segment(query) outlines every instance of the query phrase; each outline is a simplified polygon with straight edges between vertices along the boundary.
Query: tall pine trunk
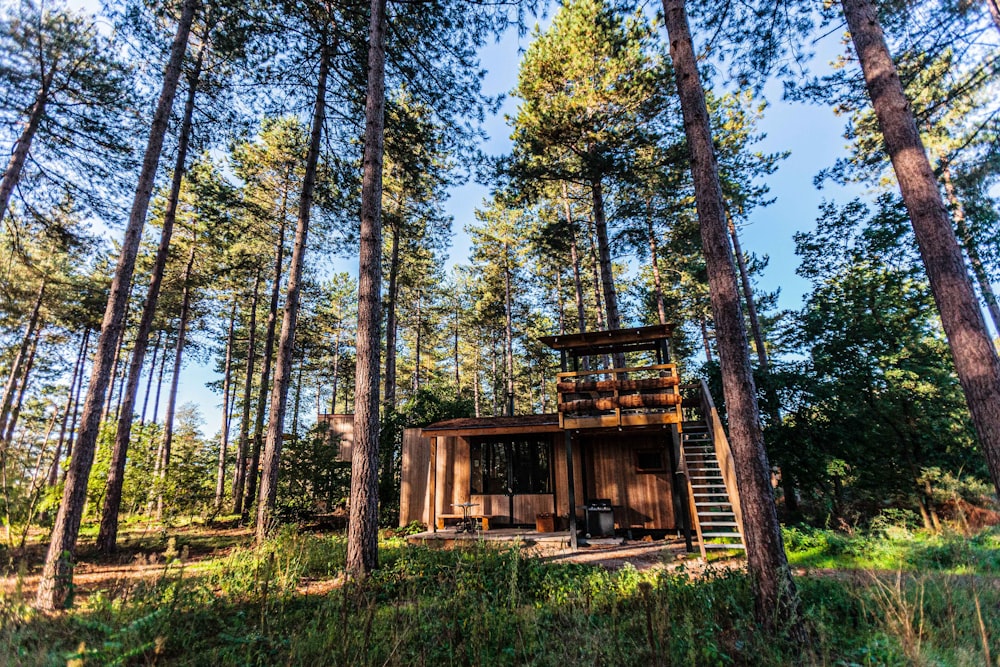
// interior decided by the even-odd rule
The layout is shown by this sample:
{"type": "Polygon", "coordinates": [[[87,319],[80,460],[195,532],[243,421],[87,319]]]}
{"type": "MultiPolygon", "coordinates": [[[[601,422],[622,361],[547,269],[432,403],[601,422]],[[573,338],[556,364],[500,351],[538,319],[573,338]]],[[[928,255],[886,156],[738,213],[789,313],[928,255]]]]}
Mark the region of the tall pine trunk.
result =
{"type": "Polygon", "coordinates": [[[659,269],[658,254],[658,246],[652,219],[652,199],[647,200],[647,210],[646,215],[648,242],[650,251],[650,259],[654,285],[654,294],[657,306],[657,311],[659,324],[663,325],[667,323],[661,278],[659,269]]]}
{"type": "Polygon", "coordinates": [[[157,331],[157,338],[153,348],[153,355],[150,361],[150,366],[145,389],[143,403],[140,418],[140,425],[145,425],[146,421],[146,417],[149,399],[151,394],[153,379],[156,374],[156,364],[161,347],[163,335],[163,330],[157,331]]]}
{"type": "Polygon", "coordinates": [[[307,237],[315,187],[325,111],[327,78],[329,67],[329,47],[324,34],[320,54],[320,63],[310,141],[298,211],[298,218],[289,274],[288,286],[278,347],[273,388],[271,392],[267,437],[263,463],[257,512],[256,535],[258,542],[262,541],[270,528],[275,503],[288,390],[292,374],[292,362],[305,254],[307,249],[307,237]]]}
{"type": "Polygon", "coordinates": [[[68,393],[67,400],[61,421],[60,430],[52,463],[47,476],[47,485],[51,487],[56,485],[58,478],[58,472],[67,430],[75,402],[74,400],[78,384],[82,383],[84,364],[91,329],[86,328],[82,335],[68,393]]]}
{"type": "Polygon", "coordinates": [[[192,238],[192,245],[182,281],[183,287],[181,308],[171,382],[164,422],[164,431],[161,452],[158,462],[158,487],[156,514],[158,520],[162,518],[164,505],[163,494],[168,472],[172,445],[178,388],[186,337],[187,326],[189,321],[192,292],[191,280],[196,254],[196,240],[192,238]]]}
{"type": "Polygon", "coordinates": [[[271,393],[271,372],[277,328],[277,320],[283,265],[287,209],[287,191],[282,196],[280,211],[279,241],[275,251],[274,268],[263,354],[260,384],[258,388],[258,396],[249,466],[245,469],[246,492],[243,502],[242,518],[246,520],[258,493],[258,471],[264,436],[264,418],[268,405],[268,399],[271,393]]]}
{"type": "Polygon", "coordinates": [[[505,242],[504,247],[504,279],[505,301],[505,346],[504,351],[505,355],[506,385],[506,412],[507,416],[513,416],[515,411],[515,393],[513,347],[513,327],[512,304],[511,273],[509,258],[510,249],[505,242]]]}
{"type": "Polygon", "coordinates": [[[40,317],[40,313],[46,287],[48,282],[43,278],[39,286],[29,317],[25,334],[22,338],[18,351],[12,364],[0,403],[0,438],[4,434],[18,385],[40,317]]]}
{"type": "Polygon", "coordinates": [[[217,469],[214,508],[217,513],[221,510],[225,491],[226,463],[229,441],[229,430],[231,414],[231,395],[232,363],[235,325],[237,310],[237,299],[233,297],[230,313],[225,356],[223,382],[223,389],[222,422],[220,428],[220,448],[217,469]]]}
{"type": "Polygon", "coordinates": [[[1000,307],[978,249],[977,245],[968,228],[964,207],[958,196],[952,181],[950,165],[946,161],[941,168],[942,178],[946,195],[950,204],[957,232],[968,257],[970,266],[980,289],[981,296],[985,302],[996,332],[1000,336],[1000,307]]]}
{"type": "Polygon", "coordinates": [[[602,181],[596,179],[591,185],[591,190],[593,205],[593,217],[597,240],[601,279],[609,329],[619,329],[621,326],[616,289],[615,288],[605,212],[602,181]]]}
{"type": "Polygon", "coordinates": [[[731,216],[727,210],[726,215],[729,234],[732,244],[732,248],[738,268],[752,334],[761,372],[767,374],[769,366],[769,362],[755,303],[749,273],[739,239],[738,232],[731,216]]]}
{"type": "Polygon", "coordinates": [[[250,432],[250,417],[253,383],[253,377],[256,359],[256,317],[259,298],[260,278],[260,270],[256,272],[251,302],[248,332],[248,343],[242,402],[242,409],[240,431],[237,443],[237,452],[234,472],[233,491],[233,514],[242,515],[244,504],[244,493],[246,484],[247,460],[250,432]]]}
{"type": "Polygon", "coordinates": [[[366,107],[360,228],[358,329],[356,341],[356,359],[355,418],[346,568],[349,574],[357,578],[364,578],[377,566],[378,490],[378,454],[380,429],[379,410],[379,359],[381,312],[381,212],[385,95],[385,56],[386,0],[371,0],[366,107]]]}
{"type": "Polygon", "coordinates": [[[770,634],[784,629],[793,640],[801,644],[806,640],[800,605],[785,553],[770,484],[770,468],[764,446],[745,328],[740,308],[736,275],[726,231],[723,200],[708,113],[683,0],[662,0],[689,152],[704,255],[707,269],[729,427],[729,438],[734,458],[743,517],[744,535],[758,623],[770,634]]]}
{"type": "Polygon", "coordinates": [[[962,256],[961,250],[915,122],[914,116],[897,73],[878,21],[877,9],[870,0],[842,0],[842,5],[874,109],[913,228],[932,291],[951,350],[955,366],[995,488],[1000,494],[1000,361],[991,341],[962,256]]]}
{"type": "Polygon", "coordinates": [[[4,220],[12,194],[18,182],[33,139],[43,116],[49,98],[50,90],[56,70],[54,63],[49,72],[43,75],[42,82],[30,112],[28,122],[17,141],[0,185],[0,224],[4,220]]]}
{"type": "Polygon", "coordinates": [[[118,419],[103,505],[97,547],[100,552],[111,553],[116,549],[118,524],[125,470],[138,390],[169,251],[185,168],[198,83],[204,55],[205,46],[201,46],[192,72],[188,79],[188,90],[178,142],[177,152],[159,243],[152,267],[149,287],[136,332],[136,336],[127,373],[127,380],[118,419]]]}
{"type": "Polygon", "coordinates": [[[83,412],[81,431],[72,455],[62,500],[56,519],[37,594],[36,606],[52,611],[65,605],[72,581],[72,567],[80,524],[86,500],[87,485],[94,456],[105,394],[116,344],[121,332],[138,249],[176,90],[190,30],[199,0],[185,0],[172,45],[156,111],[154,115],[137,188],[108,299],[83,412]]]}
{"type": "Polygon", "coordinates": [[[9,445],[13,439],[13,434],[20,415],[24,399],[29,383],[30,374],[33,368],[39,341],[44,327],[38,326],[35,331],[23,372],[21,376],[16,398],[12,407],[7,423],[6,430],[2,435],[3,441],[0,446],[9,445]]]}
{"type": "Polygon", "coordinates": [[[577,239],[576,226],[573,219],[568,193],[568,189],[564,181],[562,188],[564,210],[569,231],[570,251],[573,271],[575,298],[578,320],[578,329],[580,333],[586,332],[586,320],[583,285],[577,239]]]}
{"type": "MultiPolygon", "coordinates": [[[[396,386],[397,312],[398,292],[399,248],[400,220],[388,226],[392,237],[390,244],[390,263],[388,277],[388,291],[386,299],[386,352],[384,386],[385,394],[383,401],[385,415],[394,411],[396,406],[396,386]]],[[[401,215],[402,207],[396,212],[401,215]]]]}

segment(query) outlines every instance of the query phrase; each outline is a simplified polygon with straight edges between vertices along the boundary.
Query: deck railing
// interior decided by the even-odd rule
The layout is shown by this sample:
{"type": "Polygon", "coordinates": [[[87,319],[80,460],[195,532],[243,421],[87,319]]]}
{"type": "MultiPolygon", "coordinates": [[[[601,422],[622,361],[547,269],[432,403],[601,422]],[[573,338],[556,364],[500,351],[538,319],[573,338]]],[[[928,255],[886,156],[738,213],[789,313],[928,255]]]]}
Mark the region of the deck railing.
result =
{"type": "Polygon", "coordinates": [[[681,423],[682,417],[678,370],[675,364],[657,364],[647,366],[564,372],[557,374],[558,407],[560,427],[564,429],[614,428],[681,423]]]}

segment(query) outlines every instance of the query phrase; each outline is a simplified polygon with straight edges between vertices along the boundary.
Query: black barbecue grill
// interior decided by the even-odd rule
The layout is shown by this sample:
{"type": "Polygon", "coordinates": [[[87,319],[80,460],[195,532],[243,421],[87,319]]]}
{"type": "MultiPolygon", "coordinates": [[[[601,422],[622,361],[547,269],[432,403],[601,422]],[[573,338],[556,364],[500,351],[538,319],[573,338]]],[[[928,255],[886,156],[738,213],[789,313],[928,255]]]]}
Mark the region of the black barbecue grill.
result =
{"type": "Polygon", "coordinates": [[[601,499],[592,499],[585,505],[586,517],[587,534],[592,537],[606,537],[614,535],[614,520],[612,507],[610,499],[603,498],[601,499]]]}

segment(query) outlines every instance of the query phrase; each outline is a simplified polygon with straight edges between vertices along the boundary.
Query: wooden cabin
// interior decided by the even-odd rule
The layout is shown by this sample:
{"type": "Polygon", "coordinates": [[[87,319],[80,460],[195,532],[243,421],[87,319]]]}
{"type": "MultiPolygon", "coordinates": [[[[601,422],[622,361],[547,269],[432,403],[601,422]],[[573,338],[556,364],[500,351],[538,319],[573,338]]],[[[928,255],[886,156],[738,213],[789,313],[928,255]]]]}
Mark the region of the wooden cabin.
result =
{"type": "MultiPolygon", "coordinates": [[[[711,513],[714,524],[738,526],[738,505],[733,507],[728,495],[736,487],[726,441],[723,456],[715,455],[716,441],[726,439],[721,427],[710,429],[705,419],[685,422],[685,406],[676,366],[669,362],[670,325],[546,337],[540,340],[561,354],[562,370],[557,376],[558,412],[550,414],[454,419],[407,431],[403,441],[400,526],[417,520],[437,531],[460,515],[459,504],[474,503],[472,514],[491,526],[546,526],[569,532],[574,547],[577,535],[630,534],[634,531],[676,531],[690,538],[693,526],[702,545],[704,541],[698,515],[711,513]],[[600,369],[602,359],[628,360],[620,366],[600,369]],[[724,476],[716,472],[722,460],[728,467],[724,476]]],[[[728,546],[740,535],[727,529],[728,546]]],[[[714,407],[703,410],[716,417],[714,407]]]]}

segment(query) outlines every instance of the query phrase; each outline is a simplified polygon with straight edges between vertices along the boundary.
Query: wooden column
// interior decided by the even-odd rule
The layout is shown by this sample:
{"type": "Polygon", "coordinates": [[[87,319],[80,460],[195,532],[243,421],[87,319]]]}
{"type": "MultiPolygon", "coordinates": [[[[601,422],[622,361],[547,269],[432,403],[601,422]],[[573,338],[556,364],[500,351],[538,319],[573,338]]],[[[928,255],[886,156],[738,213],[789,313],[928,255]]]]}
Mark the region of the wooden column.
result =
{"type": "Polygon", "coordinates": [[[437,532],[436,512],[437,506],[437,453],[438,437],[434,435],[431,439],[430,468],[430,478],[429,491],[428,495],[430,500],[430,521],[433,532],[437,532]]]}
{"type": "Polygon", "coordinates": [[[572,434],[568,429],[565,433],[565,443],[567,467],[567,494],[568,492],[570,545],[572,549],[576,550],[578,546],[577,535],[574,476],[573,463],[572,434]]]}

